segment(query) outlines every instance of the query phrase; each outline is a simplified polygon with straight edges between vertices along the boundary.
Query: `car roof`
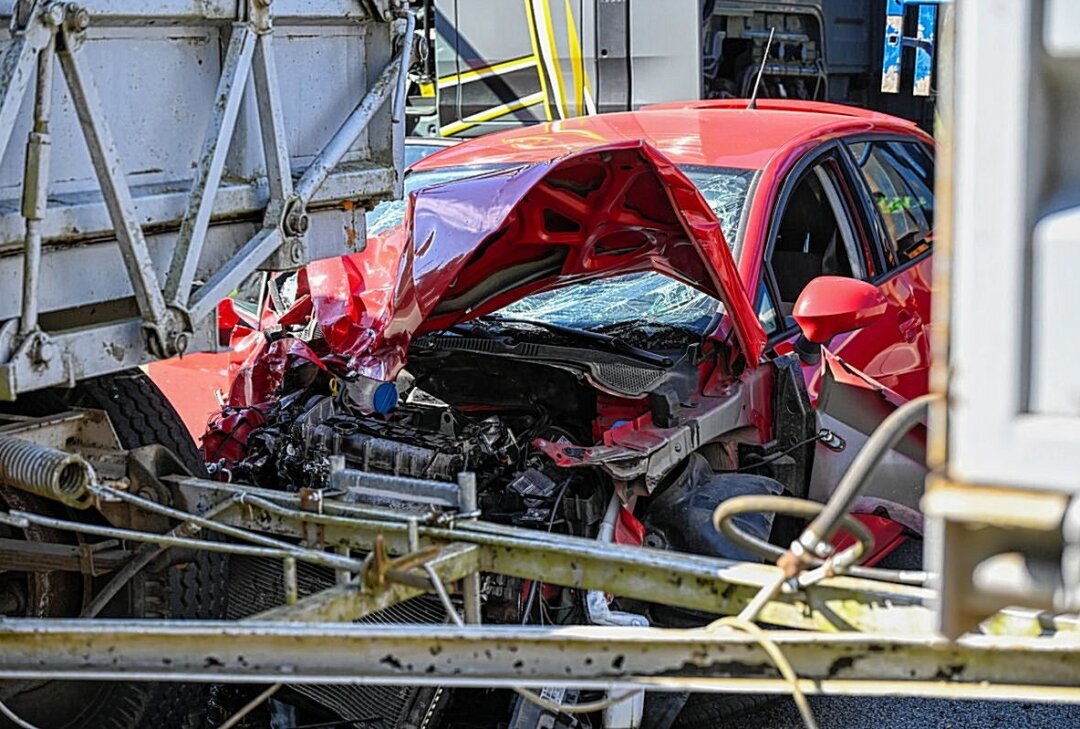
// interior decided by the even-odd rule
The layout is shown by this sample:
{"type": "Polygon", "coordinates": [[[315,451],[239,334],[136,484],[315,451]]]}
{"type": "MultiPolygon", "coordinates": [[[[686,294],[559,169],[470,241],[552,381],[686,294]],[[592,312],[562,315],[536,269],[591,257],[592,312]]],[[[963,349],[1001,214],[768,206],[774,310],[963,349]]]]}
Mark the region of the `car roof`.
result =
{"type": "Polygon", "coordinates": [[[880,113],[833,104],[779,100],[759,100],[757,109],[746,109],[747,101],[728,99],[660,104],[633,111],[574,118],[490,133],[436,153],[414,165],[414,170],[483,164],[523,164],[545,161],[601,144],[640,138],[678,164],[760,170],[777,151],[808,137],[864,131],[885,130],[924,136],[911,122],[880,113]]]}

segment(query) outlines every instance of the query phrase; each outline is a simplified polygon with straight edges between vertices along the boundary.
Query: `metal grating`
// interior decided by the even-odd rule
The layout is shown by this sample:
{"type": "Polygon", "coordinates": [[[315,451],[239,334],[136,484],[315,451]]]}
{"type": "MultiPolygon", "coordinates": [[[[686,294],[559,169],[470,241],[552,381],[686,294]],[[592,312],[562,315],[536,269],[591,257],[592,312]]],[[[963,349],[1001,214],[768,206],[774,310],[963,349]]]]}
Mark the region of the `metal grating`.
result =
{"type": "MultiPolygon", "coordinates": [[[[346,720],[362,722],[370,726],[396,726],[417,697],[420,688],[405,686],[313,685],[290,684],[289,688],[330,709],[346,720]]],[[[230,560],[230,586],[228,618],[238,620],[281,605],[285,601],[281,562],[272,559],[232,556],[230,560]]],[[[419,623],[446,623],[447,616],[439,600],[433,596],[421,596],[358,620],[357,623],[378,624],[419,623]]],[[[334,586],[334,573],[329,570],[302,563],[297,565],[297,576],[300,595],[305,596],[334,586]]]]}

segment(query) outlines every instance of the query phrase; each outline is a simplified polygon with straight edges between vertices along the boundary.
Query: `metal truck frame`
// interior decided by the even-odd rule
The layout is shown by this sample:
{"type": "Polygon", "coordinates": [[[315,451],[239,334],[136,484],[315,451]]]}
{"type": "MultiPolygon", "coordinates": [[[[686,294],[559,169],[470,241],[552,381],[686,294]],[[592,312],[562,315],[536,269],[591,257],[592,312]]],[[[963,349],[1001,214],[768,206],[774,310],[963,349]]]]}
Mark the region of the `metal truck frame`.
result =
{"type": "MultiPolygon", "coordinates": [[[[38,525],[166,549],[189,548],[281,559],[284,604],[240,622],[4,619],[0,624],[0,678],[407,684],[458,686],[572,686],[609,690],[783,692],[1080,700],[1080,624],[1075,617],[1005,609],[959,640],[949,641],[935,633],[934,591],[921,587],[812,572],[788,581],[778,567],[623,546],[477,521],[474,483],[468,473],[452,484],[338,469],[328,490],[292,494],[186,476],[155,446],[124,452],[99,412],[76,411],[46,418],[16,418],[0,427],[0,439],[13,437],[38,447],[75,444],[76,462],[88,466],[62,488],[34,480],[38,472],[6,475],[7,482],[75,506],[93,506],[109,517],[108,527],[15,511],[0,514],[0,521],[18,528],[38,525]],[[649,600],[724,615],[749,614],[771,628],[763,632],[739,622],[689,630],[587,626],[546,628],[479,624],[477,581],[483,572],[649,600]],[[424,593],[438,594],[456,625],[363,626],[348,623],[424,593]],[[337,585],[302,597],[297,584],[298,561],[335,569],[337,585]],[[424,516],[363,504],[365,494],[389,493],[441,507],[424,516]],[[155,531],[138,526],[148,520],[180,525],[155,531]],[[167,493],[159,502],[136,494],[167,493]],[[229,541],[209,540],[215,532],[229,541]]],[[[114,581],[131,577],[124,560],[71,553],[60,568],[114,570],[114,581]]],[[[22,564],[63,559],[27,549],[22,564]]],[[[61,473],[71,462],[54,463],[61,473]]]]}

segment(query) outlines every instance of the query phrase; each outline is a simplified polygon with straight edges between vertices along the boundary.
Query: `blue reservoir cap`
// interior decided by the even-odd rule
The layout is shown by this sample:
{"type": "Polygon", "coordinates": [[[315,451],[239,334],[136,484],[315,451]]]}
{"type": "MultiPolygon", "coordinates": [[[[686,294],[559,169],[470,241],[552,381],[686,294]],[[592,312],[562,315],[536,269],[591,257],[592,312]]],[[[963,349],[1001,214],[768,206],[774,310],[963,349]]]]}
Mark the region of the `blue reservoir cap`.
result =
{"type": "Polygon", "coordinates": [[[372,401],[372,406],[375,412],[382,414],[386,414],[395,409],[398,401],[398,394],[396,385],[391,382],[384,382],[377,386],[373,394],[372,401]]]}

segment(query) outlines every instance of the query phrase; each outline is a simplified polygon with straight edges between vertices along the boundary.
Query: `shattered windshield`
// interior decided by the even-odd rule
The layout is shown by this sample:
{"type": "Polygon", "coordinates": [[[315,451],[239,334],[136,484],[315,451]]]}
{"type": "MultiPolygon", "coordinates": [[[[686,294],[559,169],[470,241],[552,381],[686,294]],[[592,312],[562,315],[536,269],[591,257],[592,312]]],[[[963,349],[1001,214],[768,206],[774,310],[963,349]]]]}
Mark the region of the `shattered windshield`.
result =
{"type": "Polygon", "coordinates": [[[755,174],[753,170],[700,166],[679,166],[680,171],[695,185],[717,217],[729,247],[735,248],[738,235],[741,218],[750,184],[755,174]]]}
{"type": "MultiPolygon", "coordinates": [[[[680,329],[702,335],[722,307],[721,302],[693,287],[654,271],[616,276],[536,294],[513,303],[499,311],[499,315],[585,329],[611,331],[617,329],[680,329]]],[[[734,244],[753,171],[710,167],[682,166],[681,170],[695,184],[717,216],[729,246],[734,244]]]]}
{"type": "Polygon", "coordinates": [[[643,272],[614,276],[528,296],[497,311],[498,316],[537,321],[575,328],[607,331],[627,325],[643,329],[680,329],[697,334],[705,333],[709,323],[720,309],[720,301],[688,285],[656,272],[643,272]]]}

